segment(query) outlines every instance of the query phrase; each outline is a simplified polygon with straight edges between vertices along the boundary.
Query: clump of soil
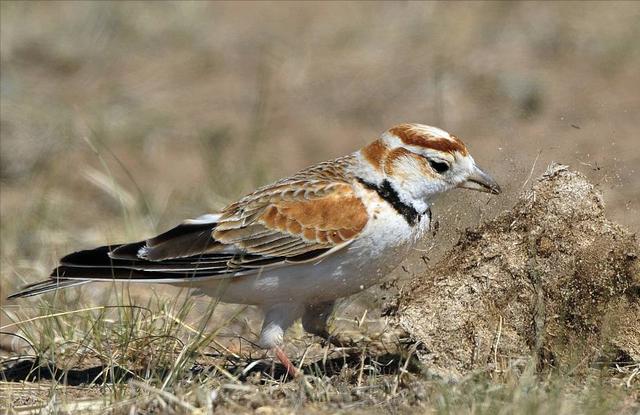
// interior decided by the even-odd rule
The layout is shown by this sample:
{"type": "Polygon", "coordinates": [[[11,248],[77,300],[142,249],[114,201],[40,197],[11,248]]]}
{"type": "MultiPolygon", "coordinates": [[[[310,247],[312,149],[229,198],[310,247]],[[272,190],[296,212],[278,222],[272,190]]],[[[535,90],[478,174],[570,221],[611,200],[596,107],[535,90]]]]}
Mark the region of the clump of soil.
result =
{"type": "Polygon", "coordinates": [[[531,189],[522,194],[514,208],[476,229],[468,231],[445,258],[425,274],[409,283],[400,296],[396,317],[398,324],[425,347],[421,357],[436,372],[456,377],[471,370],[483,369],[496,370],[517,366],[536,356],[539,367],[555,367],[575,371],[597,364],[640,360],[640,248],[635,236],[605,218],[602,196],[582,175],[568,170],[566,166],[553,164],[531,189]]]}

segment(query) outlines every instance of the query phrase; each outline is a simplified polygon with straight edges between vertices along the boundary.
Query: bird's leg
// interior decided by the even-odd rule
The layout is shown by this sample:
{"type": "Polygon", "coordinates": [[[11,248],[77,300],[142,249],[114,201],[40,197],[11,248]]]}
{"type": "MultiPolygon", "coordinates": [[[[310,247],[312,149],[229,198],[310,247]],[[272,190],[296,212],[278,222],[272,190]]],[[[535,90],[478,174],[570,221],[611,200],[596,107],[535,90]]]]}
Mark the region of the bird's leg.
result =
{"type": "Polygon", "coordinates": [[[296,319],[300,317],[304,309],[304,306],[296,304],[285,303],[273,305],[265,310],[265,315],[259,341],[259,345],[264,348],[274,350],[276,356],[285,367],[289,375],[293,376],[297,376],[299,371],[295,367],[282,349],[283,339],[285,331],[289,328],[296,319]]]}
{"type": "Polygon", "coordinates": [[[280,361],[284,365],[288,375],[295,377],[299,376],[299,372],[296,368],[292,363],[284,351],[284,350],[279,347],[275,347],[274,350],[276,356],[280,361]]]}
{"type": "Polygon", "coordinates": [[[342,340],[334,335],[330,334],[327,325],[328,320],[332,313],[335,303],[334,301],[306,305],[302,320],[303,327],[306,332],[310,333],[322,338],[325,341],[337,347],[348,347],[352,346],[352,342],[342,340]]]}

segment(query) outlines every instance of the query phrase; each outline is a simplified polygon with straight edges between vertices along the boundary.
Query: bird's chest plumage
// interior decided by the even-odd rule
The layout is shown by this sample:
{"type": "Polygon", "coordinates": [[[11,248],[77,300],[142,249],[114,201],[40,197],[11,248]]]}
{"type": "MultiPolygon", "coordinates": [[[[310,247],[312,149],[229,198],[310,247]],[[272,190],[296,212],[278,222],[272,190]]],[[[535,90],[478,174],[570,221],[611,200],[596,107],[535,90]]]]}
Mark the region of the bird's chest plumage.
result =
{"type": "Polygon", "coordinates": [[[407,257],[415,245],[429,228],[430,224],[429,214],[419,216],[415,223],[411,224],[389,204],[375,199],[367,205],[370,212],[370,220],[362,235],[347,248],[342,255],[342,266],[336,271],[336,277],[340,278],[343,272],[347,281],[338,280],[336,283],[351,294],[378,283],[407,257]]]}

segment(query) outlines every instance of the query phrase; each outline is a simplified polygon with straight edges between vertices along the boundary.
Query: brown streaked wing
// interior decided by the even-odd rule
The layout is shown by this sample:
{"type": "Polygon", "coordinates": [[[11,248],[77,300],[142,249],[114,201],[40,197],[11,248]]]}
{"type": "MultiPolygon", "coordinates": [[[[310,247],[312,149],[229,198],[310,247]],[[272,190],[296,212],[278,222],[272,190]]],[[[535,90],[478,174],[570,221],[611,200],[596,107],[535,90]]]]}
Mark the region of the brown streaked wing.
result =
{"type": "MultiPolygon", "coordinates": [[[[213,233],[213,238],[223,244],[233,244],[247,253],[261,255],[267,257],[280,257],[284,260],[314,251],[319,255],[327,250],[347,244],[358,236],[367,223],[368,215],[365,206],[355,194],[353,188],[341,167],[336,168],[335,163],[321,163],[297,174],[291,178],[261,189],[225,209],[213,233]]],[[[335,161],[346,162],[351,160],[344,158],[335,161]]]]}
{"type": "Polygon", "coordinates": [[[213,234],[214,239],[223,244],[233,244],[248,253],[269,256],[287,257],[299,255],[310,251],[333,248],[351,241],[360,233],[367,223],[368,217],[365,206],[355,194],[350,184],[331,184],[332,192],[306,190],[299,193],[299,197],[293,200],[274,195],[261,209],[261,213],[249,226],[242,226],[242,208],[235,207],[233,212],[226,212],[228,220],[222,219],[213,234]]]}

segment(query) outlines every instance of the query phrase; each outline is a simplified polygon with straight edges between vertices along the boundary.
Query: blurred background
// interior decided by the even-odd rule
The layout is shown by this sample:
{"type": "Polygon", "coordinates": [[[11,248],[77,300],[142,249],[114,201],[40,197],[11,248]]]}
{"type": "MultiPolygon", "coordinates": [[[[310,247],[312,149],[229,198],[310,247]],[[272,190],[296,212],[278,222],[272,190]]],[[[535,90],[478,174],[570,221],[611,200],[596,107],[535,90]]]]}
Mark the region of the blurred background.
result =
{"type": "MultiPolygon", "coordinates": [[[[457,191],[439,200],[434,209],[440,232],[428,239],[398,273],[415,275],[457,239],[461,231],[512,206],[518,193],[553,161],[568,164],[601,186],[610,217],[637,233],[640,229],[640,137],[640,5],[633,2],[513,2],[371,3],[41,2],[1,2],[0,66],[1,300],[17,286],[45,277],[61,255],[81,248],[147,237],[186,218],[215,210],[258,186],[292,173],[308,165],[354,151],[396,123],[417,122],[439,126],[463,138],[480,165],[495,176],[506,191],[500,198],[457,191]]],[[[380,299],[375,290],[362,298],[369,305],[380,299]]],[[[95,293],[98,288],[85,286],[84,293],[95,293]]]]}

